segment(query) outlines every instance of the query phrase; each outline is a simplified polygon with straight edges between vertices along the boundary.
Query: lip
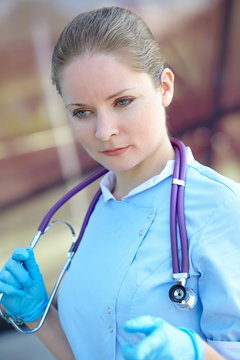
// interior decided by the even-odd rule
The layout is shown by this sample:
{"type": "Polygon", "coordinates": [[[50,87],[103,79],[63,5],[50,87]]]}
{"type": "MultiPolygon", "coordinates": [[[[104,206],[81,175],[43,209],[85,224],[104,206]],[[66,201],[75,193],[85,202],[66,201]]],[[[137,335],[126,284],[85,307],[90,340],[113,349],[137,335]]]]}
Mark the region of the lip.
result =
{"type": "Polygon", "coordinates": [[[128,150],[130,146],[126,146],[126,147],[115,148],[109,149],[102,151],[103,154],[107,156],[118,156],[123,154],[128,150]]]}

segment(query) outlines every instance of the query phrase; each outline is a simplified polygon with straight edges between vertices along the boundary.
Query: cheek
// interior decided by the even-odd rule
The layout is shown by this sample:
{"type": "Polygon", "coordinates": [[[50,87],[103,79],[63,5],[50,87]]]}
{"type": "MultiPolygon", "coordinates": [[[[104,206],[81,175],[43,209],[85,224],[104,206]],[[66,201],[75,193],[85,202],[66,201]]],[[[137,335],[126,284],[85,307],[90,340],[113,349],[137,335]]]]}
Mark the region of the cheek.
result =
{"type": "Polygon", "coordinates": [[[145,137],[147,134],[156,135],[159,131],[164,125],[165,121],[165,114],[164,109],[157,105],[153,106],[151,102],[150,102],[143,106],[141,107],[136,115],[134,119],[133,125],[135,130],[140,134],[145,137]]]}
{"type": "Polygon", "coordinates": [[[93,137],[94,131],[93,126],[89,123],[82,123],[75,121],[71,121],[70,124],[72,131],[73,134],[75,138],[80,144],[84,146],[91,142],[93,137]]]}

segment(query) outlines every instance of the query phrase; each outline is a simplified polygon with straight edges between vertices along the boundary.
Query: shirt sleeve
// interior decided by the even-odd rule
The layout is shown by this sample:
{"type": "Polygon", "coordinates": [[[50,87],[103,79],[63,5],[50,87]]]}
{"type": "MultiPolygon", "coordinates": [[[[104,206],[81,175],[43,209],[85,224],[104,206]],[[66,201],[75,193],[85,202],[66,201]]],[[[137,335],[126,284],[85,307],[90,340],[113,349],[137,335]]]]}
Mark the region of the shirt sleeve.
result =
{"type": "Polygon", "coordinates": [[[220,354],[225,358],[228,360],[235,360],[239,359],[240,345],[240,343],[239,342],[227,341],[217,341],[207,340],[208,344],[212,347],[220,354]]]}
{"type": "Polygon", "coordinates": [[[202,303],[203,309],[201,319],[201,328],[207,339],[207,342],[227,359],[239,359],[240,345],[240,202],[239,197],[231,196],[231,198],[223,202],[218,208],[213,210],[203,229],[192,237],[191,242],[195,244],[194,249],[191,253],[193,267],[199,274],[199,298],[202,303]]]}

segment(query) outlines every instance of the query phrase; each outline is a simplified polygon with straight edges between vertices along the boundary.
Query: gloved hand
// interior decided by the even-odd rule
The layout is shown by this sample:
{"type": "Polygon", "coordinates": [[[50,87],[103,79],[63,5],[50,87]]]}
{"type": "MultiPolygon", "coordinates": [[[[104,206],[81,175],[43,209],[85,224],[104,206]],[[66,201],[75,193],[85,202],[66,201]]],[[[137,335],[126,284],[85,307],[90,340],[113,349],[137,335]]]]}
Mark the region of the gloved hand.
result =
{"type": "Polygon", "coordinates": [[[35,259],[32,248],[25,249],[16,249],[13,253],[12,257],[7,261],[0,273],[0,293],[4,293],[1,300],[2,305],[5,307],[6,312],[15,318],[17,317],[21,318],[25,322],[31,322],[39,319],[43,314],[48,301],[48,297],[41,273],[35,259]]]}
{"type": "Polygon", "coordinates": [[[135,346],[128,344],[123,345],[122,352],[126,360],[160,360],[158,359],[171,360],[175,359],[180,360],[204,360],[204,345],[201,339],[193,330],[181,328],[177,328],[164,321],[163,319],[151,316],[143,316],[127,321],[124,326],[125,330],[131,333],[139,332],[148,335],[135,346]]]}

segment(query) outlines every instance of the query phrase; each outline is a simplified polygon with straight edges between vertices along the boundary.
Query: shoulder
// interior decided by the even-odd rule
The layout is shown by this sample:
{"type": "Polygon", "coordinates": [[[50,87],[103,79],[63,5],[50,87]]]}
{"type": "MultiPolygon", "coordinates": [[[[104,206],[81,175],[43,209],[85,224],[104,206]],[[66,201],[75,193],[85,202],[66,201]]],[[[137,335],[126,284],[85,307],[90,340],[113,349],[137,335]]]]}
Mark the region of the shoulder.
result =
{"type": "Polygon", "coordinates": [[[240,184],[220,174],[214,170],[206,166],[205,166],[194,160],[188,165],[186,181],[186,192],[190,192],[192,196],[203,197],[206,202],[206,204],[211,202],[213,206],[217,206],[221,204],[224,200],[234,199],[239,203],[240,195],[240,184]]]}
{"type": "Polygon", "coordinates": [[[185,211],[188,228],[188,232],[190,237],[196,234],[200,235],[200,233],[210,227],[213,228],[219,227],[218,231],[233,219],[240,215],[240,184],[220,174],[208,167],[203,165],[196,161],[193,161],[188,165],[187,172],[185,194],[185,211]]]}

